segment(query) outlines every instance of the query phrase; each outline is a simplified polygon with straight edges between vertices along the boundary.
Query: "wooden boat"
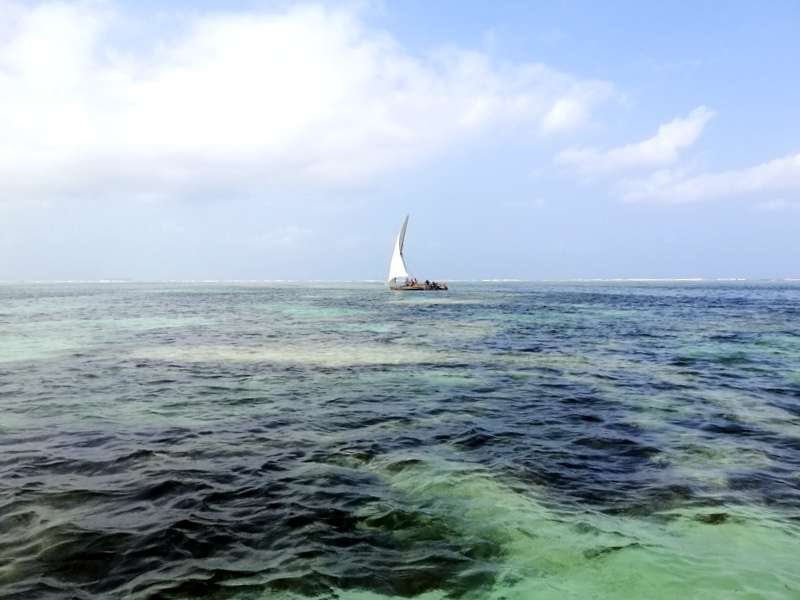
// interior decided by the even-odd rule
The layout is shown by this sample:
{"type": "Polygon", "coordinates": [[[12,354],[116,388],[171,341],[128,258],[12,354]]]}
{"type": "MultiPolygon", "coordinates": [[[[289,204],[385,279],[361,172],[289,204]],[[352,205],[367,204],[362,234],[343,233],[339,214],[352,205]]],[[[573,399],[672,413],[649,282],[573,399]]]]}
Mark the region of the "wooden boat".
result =
{"type": "Polygon", "coordinates": [[[399,291],[423,291],[446,290],[448,289],[447,285],[428,280],[420,282],[415,278],[410,276],[406,267],[403,252],[404,240],[408,223],[409,217],[407,216],[404,221],[399,232],[394,249],[390,265],[389,276],[387,284],[390,290],[399,291]]]}

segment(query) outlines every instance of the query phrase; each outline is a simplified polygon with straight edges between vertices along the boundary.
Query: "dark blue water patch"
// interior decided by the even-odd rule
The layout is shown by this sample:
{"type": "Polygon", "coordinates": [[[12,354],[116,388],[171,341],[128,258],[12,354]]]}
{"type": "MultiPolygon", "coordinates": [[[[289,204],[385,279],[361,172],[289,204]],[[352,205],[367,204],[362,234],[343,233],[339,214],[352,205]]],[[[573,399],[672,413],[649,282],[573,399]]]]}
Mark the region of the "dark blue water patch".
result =
{"type": "MultiPolygon", "coordinates": [[[[445,589],[454,597],[493,582],[499,548],[492,541],[463,536],[447,515],[428,512],[403,499],[372,474],[314,461],[331,455],[324,447],[274,452],[272,458],[244,455],[216,463],[196,453],[198,469],[177,470],[167,456],[138,453],[143,462],[120,489],[99,491],[79,489],[41,494],[35,504],[73,516],[73,522],[79,523],[84,515],[110,515],[121,509],[134,515],[139,507],[143,515],[125,526],[87,528],[79,524],[53,525],[40,532],[47,541],[23,571],[40,573],[36,583],[19,590],[19,597],[32,598],[79,590],[87,598],[129,597],[136,598],[172,597],[190,590],[203,595],[217,595],[245,576],[259,580],[264,586],[305,594],[332,593],[333,588],[354,588],[407,597],[435,589],[445,589]],[[193,576],[176,581],[171,578],[149,580],[168,565],[193,564],[193,576]],[[246,568],[236,569],[236,556],[249,556],[246,568]],[[261,468],[242,467],[247,461],[261,468]],[[233,567],[218,568],[221,561],[233,567]]],[[[37,466],[42,479],[49,473],[94,474],[97,465],[87,464],[88,473],[82,473],[76,462],[45,461],[37,466]]],[[[195,444],[195,438],[185,435],[175,441],[178,447],[195,444]]],[[[157,445],[165,441],[166,434],[149,436],[157,445]]]]}
{"type": "MultiPolygon", "coordinates": [[[[609,403],[599,394],[583,386],[565,384],[546,396],[529,401],[493,398],[497,405],[483,410],[477,418],[440,423],[430,429],[430,437],[425,439],[423,427],[413,439],[422,447],[440,443],[459,453],[460,459],[493,468],[501,468],[511,477],[540,486],[564,501],[590,504],[596,508],[623,511],[632,503],[640,505],[642,496],[650,493],[660,497],[659,486],[672,486],[669,476],[656,460],[662,452],[661,441],[651,433],[624,423],[622,408],[615,403],[609,403]]],[[[655,511],[663,508],[663,501],[653,502],[655,511]]]]}
{"type": "Polygon", "coordinates": [[[651,459],[661,451],[654,446],[628,439],[595,437],[581,438],[563,448],[540,449],[533,458],[521,458],[514,462],[514,475],[524,482],[529,482],[547,490],[563,504],[582,504],[614,514],[650,514],[669,508],[693,496],[695,484],[689,482],[679,483],[675,476],[667,474],[651,459]],[[675,500],[675,504],[670,506],[665,503],[665,499],[675,500]]]}
{"type": "Polygon", "coordinates": [[[734,415],[726,414],[718,414],[709,418],[709,422],[703,423],[699,428],[703,431],[716,435],[720,435],[741,437],[758,436],[760,432],[751,424],[742,422],[736,419],[734,415]]]}
{"type": "Polygon", "coordinates": [[[790,388],[769,388],[765,390],[770,393],[769,403],[774,406],[779,408],[796,417],[800,417],[800,389],[790,388]]]}
{"type": "Polygon", "coordinates": [[[731,489],[744,493],[749,496],[754,496],[767,505],[784,507],[795,510],[800,506],[800,485],[796,477],[796,470],[787,470],[779,469],[767,472],[760,470],[733,474],[729,479],[729,485],[731,489]]]}

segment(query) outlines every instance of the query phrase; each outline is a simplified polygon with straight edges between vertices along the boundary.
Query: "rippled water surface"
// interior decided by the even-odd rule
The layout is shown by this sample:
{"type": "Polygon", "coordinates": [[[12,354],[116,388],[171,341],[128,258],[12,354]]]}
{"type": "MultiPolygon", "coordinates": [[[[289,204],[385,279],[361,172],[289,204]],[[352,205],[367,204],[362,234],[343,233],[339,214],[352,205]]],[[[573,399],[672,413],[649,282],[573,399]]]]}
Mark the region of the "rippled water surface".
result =
{"type": "Polygon", "coordinates": [[[379,284],[7,284],[0,286],[0,597],[26,599],[300,599],[620,599],[799,598],[800,585],[800,283],[683,283],[455,284],[448,293],[390,293],[379,284]]]}

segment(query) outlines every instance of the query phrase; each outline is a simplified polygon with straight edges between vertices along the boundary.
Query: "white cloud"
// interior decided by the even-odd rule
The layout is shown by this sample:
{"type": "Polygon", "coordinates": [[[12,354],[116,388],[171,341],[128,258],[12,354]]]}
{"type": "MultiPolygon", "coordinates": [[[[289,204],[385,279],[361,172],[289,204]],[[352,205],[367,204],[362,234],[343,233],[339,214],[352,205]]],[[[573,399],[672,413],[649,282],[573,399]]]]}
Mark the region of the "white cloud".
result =
{"type": "Polygon", "coordinates": [[[715,114],[704,106],[700,106],[692,111],[686,118],[677,118],[669,123],[660,126],[656,135],[644,141],[604,151],[593,148],[570,148],[559,153],[555,159],[555,163],[573,166],[583,171],[592,173],[616,171],[633,167],[648,166],[661,166],[676,162],[679,158],[679,151],[692,145],[702,132],[706,124],[715,114]]]}
{"type": "Polygon", "coordinates": [[[778,159],[749,168],[718,173],[693,175],[685,170],[660,170],[647,179],[624,180],[616,187],[615,194],[621,199],[627,201],[690,202],[722,197],[781,193],[790,192],[800,193],[800,153],[789,157],[778,159]]]}
{"type": "Polygon", "coordinates": [[[387,32],[368,30],[353,9],[303,5],[282,12],[214,13],[174,20],[171,37],[147,44],[147,24],[137,25],[109,4],[5,3],[0,27],[0,200],[127,195],[139,198],[222,197],[251,193],[265,186],[303,183],[359,185],[381,174],[412,165],[448,147],[491,132],[521,130],[545,135],[576,128],[586,119],[592,106],[610,97],[614,89],[605,82],[581,80],[538,64],[496,65],[483,53],[445,47],[422,60],[408,55],[387,32]],[[113,45],[116,32],[125,31],[125,46],[113,45]]]}

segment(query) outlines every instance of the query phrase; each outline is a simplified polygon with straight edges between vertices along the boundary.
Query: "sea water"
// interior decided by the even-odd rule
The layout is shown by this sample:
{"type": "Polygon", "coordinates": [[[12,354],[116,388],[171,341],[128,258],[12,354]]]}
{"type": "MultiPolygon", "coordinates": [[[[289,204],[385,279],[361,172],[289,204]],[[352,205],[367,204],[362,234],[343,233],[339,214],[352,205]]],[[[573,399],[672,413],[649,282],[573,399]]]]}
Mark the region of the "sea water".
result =
{"type": "Polygon", "coordinates": [[[587,282],[453,284],[448,292],[392,293],[377,283],[0,284],[0,597],[20,599],[393,599],[797,599],[800,587],[800,282],[587,282]]]}

